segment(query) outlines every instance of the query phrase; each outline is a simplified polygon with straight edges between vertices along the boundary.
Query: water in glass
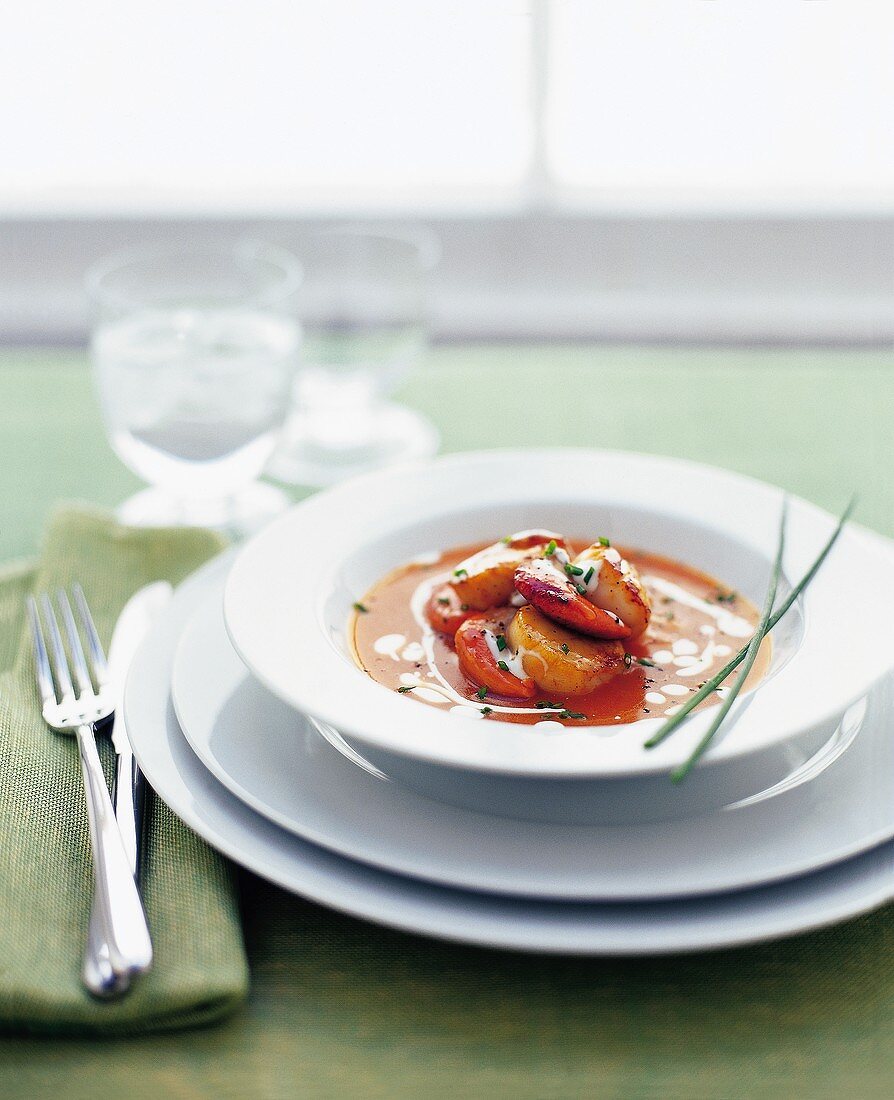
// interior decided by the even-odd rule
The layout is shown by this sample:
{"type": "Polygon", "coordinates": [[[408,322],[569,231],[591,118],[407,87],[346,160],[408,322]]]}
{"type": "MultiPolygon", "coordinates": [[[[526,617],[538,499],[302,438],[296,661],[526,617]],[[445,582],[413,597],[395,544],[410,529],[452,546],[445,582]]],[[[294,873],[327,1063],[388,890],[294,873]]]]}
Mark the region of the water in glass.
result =
{"type": "Polygon", "coordinates": [[[297,323],[289,317],[255,308],[221,308],[146,309],[98,325],[93,336],[93,353],[101,399],[112,445],[124,463],[145,480],[182,497],[221,497],[258,476],[271,452],[286,412],[300,335],[297,323]]]}

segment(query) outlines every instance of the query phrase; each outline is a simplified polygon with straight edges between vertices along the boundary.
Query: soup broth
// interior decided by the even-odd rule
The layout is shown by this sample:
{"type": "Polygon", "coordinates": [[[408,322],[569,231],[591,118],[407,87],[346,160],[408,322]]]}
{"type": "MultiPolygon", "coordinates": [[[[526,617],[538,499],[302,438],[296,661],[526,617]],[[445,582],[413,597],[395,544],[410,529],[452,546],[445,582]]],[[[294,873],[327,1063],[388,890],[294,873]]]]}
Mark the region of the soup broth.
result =
{"type": "MultiPolygon", "coordinates": [[[[623,548],[618,555],[637,573],[651,604],[651,616],[642,634],[613,641],[598,641],[558,629],[561,655],[603,647],[615,663],[610,679],[581,694],[536,689],[528,699],[511,698],[481,684],[464,672],[451,631],[434,629],[427,613],[434,593],[454,576],[458,566],[486,548],[483,544],[457,547],[401,566],[378,582],[356,605],[351,632],[355,658],[360,667],[382,685],[417,701],[468,718],[524,723],[611,726],[673,715],[691,694],[718,672],[752,635],[760,614],[748,599],[693,567],[644,550],[623,548]]],[[[516,592],[508,605],[481,614],[488,619],[484,634],[501,667],[523,678],[534,660],[528,651],[515,653],[505,639],[512,636],[511,620],[526,603],[516,592]]],[[[765,640],[746,686],[754,686],[766,673],[770,658],[770,639],[765,640]]],[[[576,539],[565,543],[569,555],[577,555],[588,545],[576,539]]],[[[702,707],[721,700],[726,689],[722,686],[702,707]]]]}

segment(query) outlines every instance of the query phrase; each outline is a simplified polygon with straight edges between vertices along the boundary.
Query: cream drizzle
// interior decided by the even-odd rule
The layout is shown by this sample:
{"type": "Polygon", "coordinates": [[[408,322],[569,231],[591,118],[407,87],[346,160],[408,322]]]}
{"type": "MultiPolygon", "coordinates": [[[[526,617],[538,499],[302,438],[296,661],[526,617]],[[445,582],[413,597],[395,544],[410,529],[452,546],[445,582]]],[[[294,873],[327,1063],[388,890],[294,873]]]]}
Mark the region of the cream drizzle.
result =
{"type": "Polygon", "coordinates": [[[411,565],[420,566],[426,566],[435,564],[439,562],[443,556],[440,551],[430,551],[419,555],[412,560],[411,565]]]}
{"type": "Polygon", "coordinates": [[[424,701],[440,705],[446,704],[448,700],[444,699],[441,693],[424,685],[420,685],[414,688],[415,694],[424,701]]]}
{"type": "Polygon", "coordinates": [[[425,655],[424,647],[418,642],[407,642],[407,638],[401,634],[389,634],[382,636],[375,641],[373,645],[374,650],[381,655],[391,657],[394,661],[417,662],[422,660],[425,655]]]}
{"type": "Polygon", "coordinates": [[[602,555],[594,559],[587,558],[577,559],[576,563],[578,567],[583,569],[583,573],[569,576],[565,571],[564,566],[572,563],[567,552],[559,546],[553,553],[552,558],[561,568],[557,570],[562,580],[570,580],[579,593],[588,598],[594,593],[599,583],[602,566],[606,560],[612,564],[617,565],[623,574],[629,571],[629,566],[614,548],[610,548],[602,555]]]}
{"type": "Polygon", "coordinates": [[[572,563],[571,558],[565,549],[558,546],[549,559],[545,559],[553,566],[555,577],[559,582],[570,582],[580,594],[586,596],[598,585],[599,573],[602,563],[601,559],[587,563],[582,561],[578,567],[584,570],[583,574],[569,575],[564,568],[572,563]],[[594,568],[588,583],[585,579],[591,564],[594,568]],[[581,588],[586,590],[580,593],[581,588]]]}
{"type": "Polygon", "coordinates": [[[588,597],[598,586],[604,559],[601,558],[593,560],[586,560],[580,564],[585,570],[584,575],[573,578],[577,585],[579,591],[581,587],[586,590],[581,594],[588,597]],[[592,567],[592,574],[590,571],[592,567]]]}
{"type": "Polygon", "coordinates": [[[470,719],[482,719],[485,717],[480,709],[463,705],[456,705],[450,708],[449,713],[461,718],[470,719]]]}
{"type": "Polygon", "coordinates": [[[441,705],[448,701],[437,688],[428,684],[415,673],[403,673],[400,677],[401,685],[412,688],[417,696],[428,702],[441,705]]]}
{"type": "Polygon", "coordinates": [[[519,680],[523,680],[528,678],[523,665],[523,649],[514,654],[507,646],[501,651],[498,646],[497,637],[489,628],[483,631],[488,648],[496,663],[504,662],[507,671],[519,680]]]}
{"type": "Polygon", "coordinates": [[[373,647],[376,652],[384,656],[388,656],[396,661],[400,661],[399,651],[406,645],[407,641],[406,637],[401,634],[389,634],[380,637],[375,642],[373,647]]]}
{"type": "Polygon", "coordinates": [[[753,626],[745,619],[729,611],[694,596],[678,585],[655,576],[643,577],[643,582],[648,589],[653,589],[685,605],[701,611],[715,620],[720,630],[731,636],[745,638],[753,635],[753,626]]]}
{"type": "Polygon", "coordinates": [[[712,668],[718,647],[710,639],[697,659],[690,656],[682,656],[673,658],[676,669],[676,676],[683,678],[696,677],[712,668]]]}

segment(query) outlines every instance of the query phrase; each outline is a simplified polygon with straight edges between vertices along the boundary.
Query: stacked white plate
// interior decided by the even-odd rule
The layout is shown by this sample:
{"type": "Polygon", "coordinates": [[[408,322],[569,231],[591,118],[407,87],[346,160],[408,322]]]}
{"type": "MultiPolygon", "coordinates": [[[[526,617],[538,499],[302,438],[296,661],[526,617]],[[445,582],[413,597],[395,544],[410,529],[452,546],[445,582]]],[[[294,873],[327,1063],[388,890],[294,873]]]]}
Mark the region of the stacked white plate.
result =
{"type": "MultiPolygon", "coordinates": [[[[728,473],[661,458],[603,452],[529,452],[465,455],[356,480],[298,506],[239,551],[212,561],[184,584],[132,665],[125,701],[129,733],[149,783],[182,819],[227,856],[285,888],[341,910],[410,931],[481,944],[539,951],[626,954],[697,950],[787,935],[861,913],[894,898],[894,687],[884,635],[894,610],[893,553],[886,540],[849,527],[804,597],[779,626],[769,678],[733,708],[728,730],[685,784],[672,785],[667,772],[687,755],[704,724],[698,716],[654,753],[642,749],[648,723],[605,730],[572,727],[557,733],[492,722],[465,722],[376,685],[352,662],[345,639],[351,604],[390,568],[438,548],[492,538],[505,530],[544,526],[578,535],[609,530],[617,541],[677,556],[716,574],[760,602],[775,541],[780,491],[728,473]]],[[[789,581],[799,576],[833,529],[833,519],[802,501],[791,502],[785,571],[789,581]]]]}

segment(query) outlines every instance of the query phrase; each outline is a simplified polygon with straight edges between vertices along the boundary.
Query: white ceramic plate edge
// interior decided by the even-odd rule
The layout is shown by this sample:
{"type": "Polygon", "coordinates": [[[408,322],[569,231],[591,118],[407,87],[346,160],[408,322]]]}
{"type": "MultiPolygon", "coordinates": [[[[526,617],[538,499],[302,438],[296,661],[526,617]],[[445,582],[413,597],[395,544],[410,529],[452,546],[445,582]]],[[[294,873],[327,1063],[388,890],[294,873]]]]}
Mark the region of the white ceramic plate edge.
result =
{"type": "MultiPolygon", "coordinates": [[[[174,708],[184,737],[203,764],[224,787],[253,810],[285,830],[347,858],[357,860],[391,873],[401,874],[448,887],[519,897],[588,902],[647,901],[677,899],[750,889],[798,877],[847,860],[894,838],[894,817],[889,827],[867,833],[851,843],[778,865],[771,871],[755,871],[741,879],[708,879],[684,889],[667,887],[659,883],[653,884],[648,895],[615,889],[599,894],[562,889],[557,891],[556,884],[538,886],[532,882],[514,886],[502,879],[500,885],[488,884],[486,872],[468,873],[464,880],[449,877],[435,866],[424,864],[420,859],[391,862],[369,844],[352,845],[348,839],[335,837],[272,807],[232,775],[210,751],[202,738],[196,736],[185,716],[182,700],[186,689],[184,656],[197,645],[192,635],[212,609],[211,605],[222,596],[222,580],[215,577],[208,584],[178,641],[173,656],[172,696],[174,708]]],[[[536,831],[536,823],[525,822],[522,827],[536,831]]],[[[653,826],[657,831],[667,827],[663,822],[653,826]]],[[[204,649],[212,644],[206,636],[204,649]]]]}
{"type": "Polygon", "coordinates": [[[141,647],[128,680],[124,705],[135,734],[134,751],[149,781],[187,825],[225,855],[274,884],[345,913],[405,931],[461,943],[543,953],[637,956],[712,950],[781,938],[833,924],[870,911],[894,898],[894,847],[886,845],[840,866],[794,882],[728,896],[720,901],[597,906],[504,902],[434,887],[423,887],[377,871],[366,871],[343,859],[322,853],[264,821],[222,788],[204,769],[178,732],[166,726],[172,718],[165,685],[171,669],[157,665],[159,641],[175,636],[199,573],[182,586],[172,606],[141,647]]]}

